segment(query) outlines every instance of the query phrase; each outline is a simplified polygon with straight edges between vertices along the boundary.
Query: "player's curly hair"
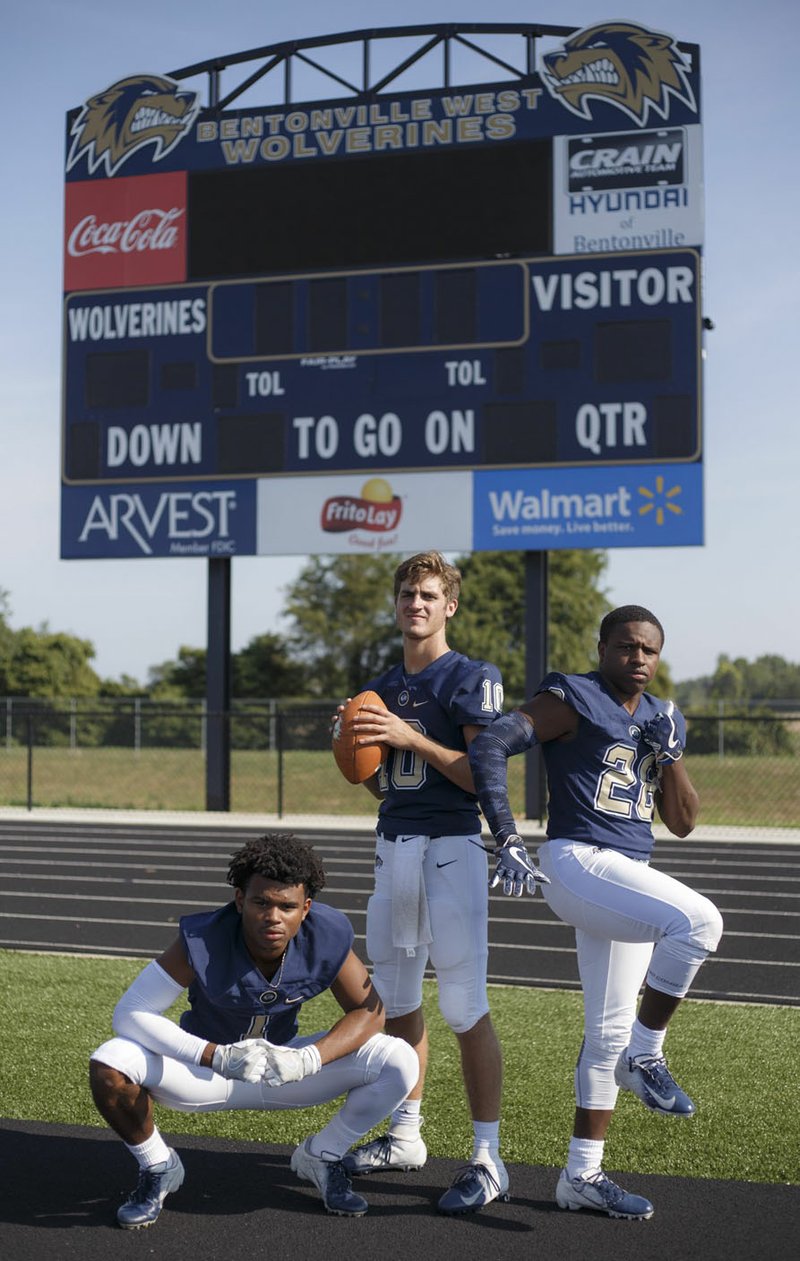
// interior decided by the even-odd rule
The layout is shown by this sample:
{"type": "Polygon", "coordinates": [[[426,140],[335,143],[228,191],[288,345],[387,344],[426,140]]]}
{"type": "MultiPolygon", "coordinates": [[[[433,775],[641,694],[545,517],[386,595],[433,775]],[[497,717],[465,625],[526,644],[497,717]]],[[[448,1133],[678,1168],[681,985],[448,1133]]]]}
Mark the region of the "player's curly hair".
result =
{"type": "Polygon", "coordinates": [[[599,636],[600,642],[607,643],[611,632],[618,625],[636,622],[648,623],[653,625],[660,631],[662,648],[665,640],[664,629],[658,618],[650,611],[642,606],[634,605],[625,605],[610,611],[603,619],[600,626],[599,636]]]}
{"type": "Polygon", "coordinates": [[[401,563],[395,571],[394,582],[394,595],[395,601],[404,583],[415,583],[431,577],[440,579],[443,592],[447,601],[459,598],[462,576],[458,568],[448,563],[439,551],[428,551],[411,556],[401,563]]]}
{"type": "Polygon", "coordinates": [[[322,863],[310,845],[298,839],[291,833],[269,833],[249,841],[232,856],[227,875],[228,884],[245,892],[250,879],[254,874],[289,885],[303,884],[308,897],[312,898],[325,887],[326,879],[322,863]]]}

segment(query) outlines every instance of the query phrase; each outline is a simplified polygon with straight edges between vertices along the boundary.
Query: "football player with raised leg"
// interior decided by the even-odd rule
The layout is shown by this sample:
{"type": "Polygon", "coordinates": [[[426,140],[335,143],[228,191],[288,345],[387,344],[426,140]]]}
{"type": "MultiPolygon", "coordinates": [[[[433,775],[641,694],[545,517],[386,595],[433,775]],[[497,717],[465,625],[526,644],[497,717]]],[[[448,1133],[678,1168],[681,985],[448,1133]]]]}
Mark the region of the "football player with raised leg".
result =
{"type": "Polygon", "coordinates": [[[367,910],[367,947],[375,984],[387,1009],[387,1031],[406,1040],[419,1054],[420,1074],[415,1087],[393,1113],[387,1133],[348,1154],[344,1166],[353,1173],[420,1169],[428,1155],[420,1130],[420,1110],[429,1047],[422,1008],[422,979],[429,959],[437,978],[439,1009],[458,1040],[464,1085],[474,1128],[471,1158],[437,1204],[444,1214],[470,1213],[498,1198],[508,1199],[508,1176],[498,1150],[502,1075],[501,1051],[490,1017],[486,983],[488,952],[487,859],[467,749],[474,736],[502,712],[502,679],[494,664],[468,658],[448,648],[447,628],[458,607],[461,574],[436,551],[407,558],[396,570],[394,588],[396,619],[402,635],[403,660],[365,686],[379,694],[387,709],[367,706],[353,723],[364,743],[379,741],[389,748],[387,758],[367,787],[381,800],[377,828],[375,887],[367,910]]]}
{"type": "Polygon", "coordinates": [[[324,868],[311,848],[288,834],[276,832],[250,841],[232,857],[227,876],[235,897],[220,909],[181,917],[177,939],[136,978],[117,1004],[113,1018],[114,1036],[91,1055],[90,1084],[97,1109],[124,1142],[140,1167],[137,1185],[116,1215],[123,1229],[150,1227],[158,1219],[167,1195],[180,1189],[185,1172],[179,1155],[166,1144],[154,1122],[153,1102],[185,1112],[241,1109],[266,1111],[308,1107],[345,1095],[344,1104],[324,1128],[301,1143],[290,1158],[294,1173],[317,1187],[328,1213],[362,1217],[368,1202],[355,1192],[341,1160],[349,1148],[390,1113],[418,1078],[418,1058],[405,1041],[384,1035],[384,1009],[364,967],[352,950],[353,930],[343,913],[313,900],[325,884],[324,868]],[[342,1010],[342,1017],[326,1033],[298,1037],[298,1014],[303,1003],[329,988],[342,1010]],[[177,1024],[163,1014],[187,988],[190,1006],[177,1024]]]}
{"type": "Polygon", "coordinates": [[[621,1189],[602,1170],[604,1142],[620,1088],[634,1093],[651,1112],[670,1117],[691,1117],[696,1106],[670,1074],[663,1051],[667,1025],[708,953],[715,951],[723,929],[720,914],[711,902],[681,882],[649,866],[654,806],[671,833],[684,838],[694,829],[699,801],[681,760],[687,734],[681,712],[645,691],[657,670],[664,639],[662,624],[649,610],[633,605],[612,610],[600,625],[598,670],[585,675],[548,674],[531,701],[500,719],[470,745],[469,756],[482,807],[499,847],[494,880],[508,892],[534,891],[538,882],[551,909],[574,928],[584,1003],[584,1037],[575,1072],[576,1114],[567,1163],[556,1188],[557,1203],[564,1209],[594,1209],[619,1218],[648,1219],[654,1210],[648,1199],[621,1189]],[[549,786],[547,840],[539,849],[536,871],[517,832],[507,795],[507,758],[541,744],[549,786]],[[646,982],[637,1015],[636,1000],[644,977],[646,982]]]}

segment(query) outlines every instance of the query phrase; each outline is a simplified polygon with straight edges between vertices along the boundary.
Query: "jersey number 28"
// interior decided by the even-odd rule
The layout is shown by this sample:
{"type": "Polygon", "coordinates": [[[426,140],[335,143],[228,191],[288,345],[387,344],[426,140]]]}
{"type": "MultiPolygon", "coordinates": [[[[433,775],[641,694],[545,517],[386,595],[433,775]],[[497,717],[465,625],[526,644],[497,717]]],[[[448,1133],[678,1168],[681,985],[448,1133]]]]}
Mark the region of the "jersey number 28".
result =
{"type": "Polygon", "coordinates": [[[650,823],[654,813],[655,763],[654,753],[647,754],[640,763],[638,779],[633,768],[637,753],[636,748],[622,743],[610,746],[603,759],[608,768],[600,775],[595,796],[595,808],[601,812],[631,819],[634,811],[637,818],[650,823]],[[637,788],[638,792],[634,800],[631,790],[637,788]]]}

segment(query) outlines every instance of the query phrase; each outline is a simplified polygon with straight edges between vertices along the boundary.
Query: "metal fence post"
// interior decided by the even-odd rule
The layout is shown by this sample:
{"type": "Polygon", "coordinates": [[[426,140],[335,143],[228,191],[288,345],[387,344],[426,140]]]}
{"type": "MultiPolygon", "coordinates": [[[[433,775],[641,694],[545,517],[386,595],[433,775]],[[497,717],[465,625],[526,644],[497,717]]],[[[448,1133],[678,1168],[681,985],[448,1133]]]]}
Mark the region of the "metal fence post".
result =
{"type": "Polygon", "coordinates": [[[33,714],[29,711],[27,715],[27,808],[31,812],[33,805],[33,714]]]}
{"type": "Polygon", "coordinates": [[[283,808],[284,768],[283,764],[284,742],[284,715],[283,711],[279,709],[276,716],[277,748],[278,760],[277,783],[277,812],[279,819],[283,814],[283,808]]]}

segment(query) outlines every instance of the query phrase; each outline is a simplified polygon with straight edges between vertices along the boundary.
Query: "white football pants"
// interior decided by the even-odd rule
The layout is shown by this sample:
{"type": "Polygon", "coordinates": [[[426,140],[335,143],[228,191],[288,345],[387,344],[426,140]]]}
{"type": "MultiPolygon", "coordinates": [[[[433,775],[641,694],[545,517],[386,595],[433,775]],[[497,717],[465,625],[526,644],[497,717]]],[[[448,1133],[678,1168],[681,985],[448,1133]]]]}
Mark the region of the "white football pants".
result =
{"type": "MultiPolygon", "coordinates": [[[[310,1107],[346,1094],[339,1116],[347,1129],[362,1135],[381,1122],[405,1098],[418,1079],[419,1065],[415,1051],[402,1040],[377,1033],[356,1051],[324,1065],[318,1074],[276,1087],[223,1078],[211,1069],[157,1054],[128,1039],[116,1037],[101,1045],[90,1058],[110,1066],[145,1088],[158,1103],[175,1111],[200,1112],[231,1110],[268,1111],[310,1107]]],[[[288,1045],[299,1048],[321,1038],[321,1033],[295,1038],[288,1045]]]]}
{"type": "Polygon", "coordinates": [[[400,842],[378,835],[376,847],[375,890],[368,903],[366,934],[367,953],[373,966],[373,980],[390,1018],[408,1014],[421,1007],[423,975],[429,958],[436,975],[440,1010],[445,1021],[456,1034],[469,1031],[489,1010],[486,982],[488,958],[488,871],[486,850],[479,835],[423,838],[425,852],[422,869],[432,939],[429,945],[417,945],[412,957],[392,943],[393,872],[400,842]]]}
{"type": "Polygon", "coordinates": [[[578,964],[584,999],[584,1039],[575,1073],[575,1090],[578,1107],[590,1109],[614,1109],[618,1092],[614,1079],[614,1066],[621,1051],[625,1048],[636,1013],[637,996],[644,979],[654,989],[679,997],[684,997],[705,957],[717,947],[722,931],[722,917],[710,901],[677,880],[615,850],[555,838],[541,845],[537,861],[552,883],[542,886],[543,896],[559,918],[575,927],[578,964]]]}

